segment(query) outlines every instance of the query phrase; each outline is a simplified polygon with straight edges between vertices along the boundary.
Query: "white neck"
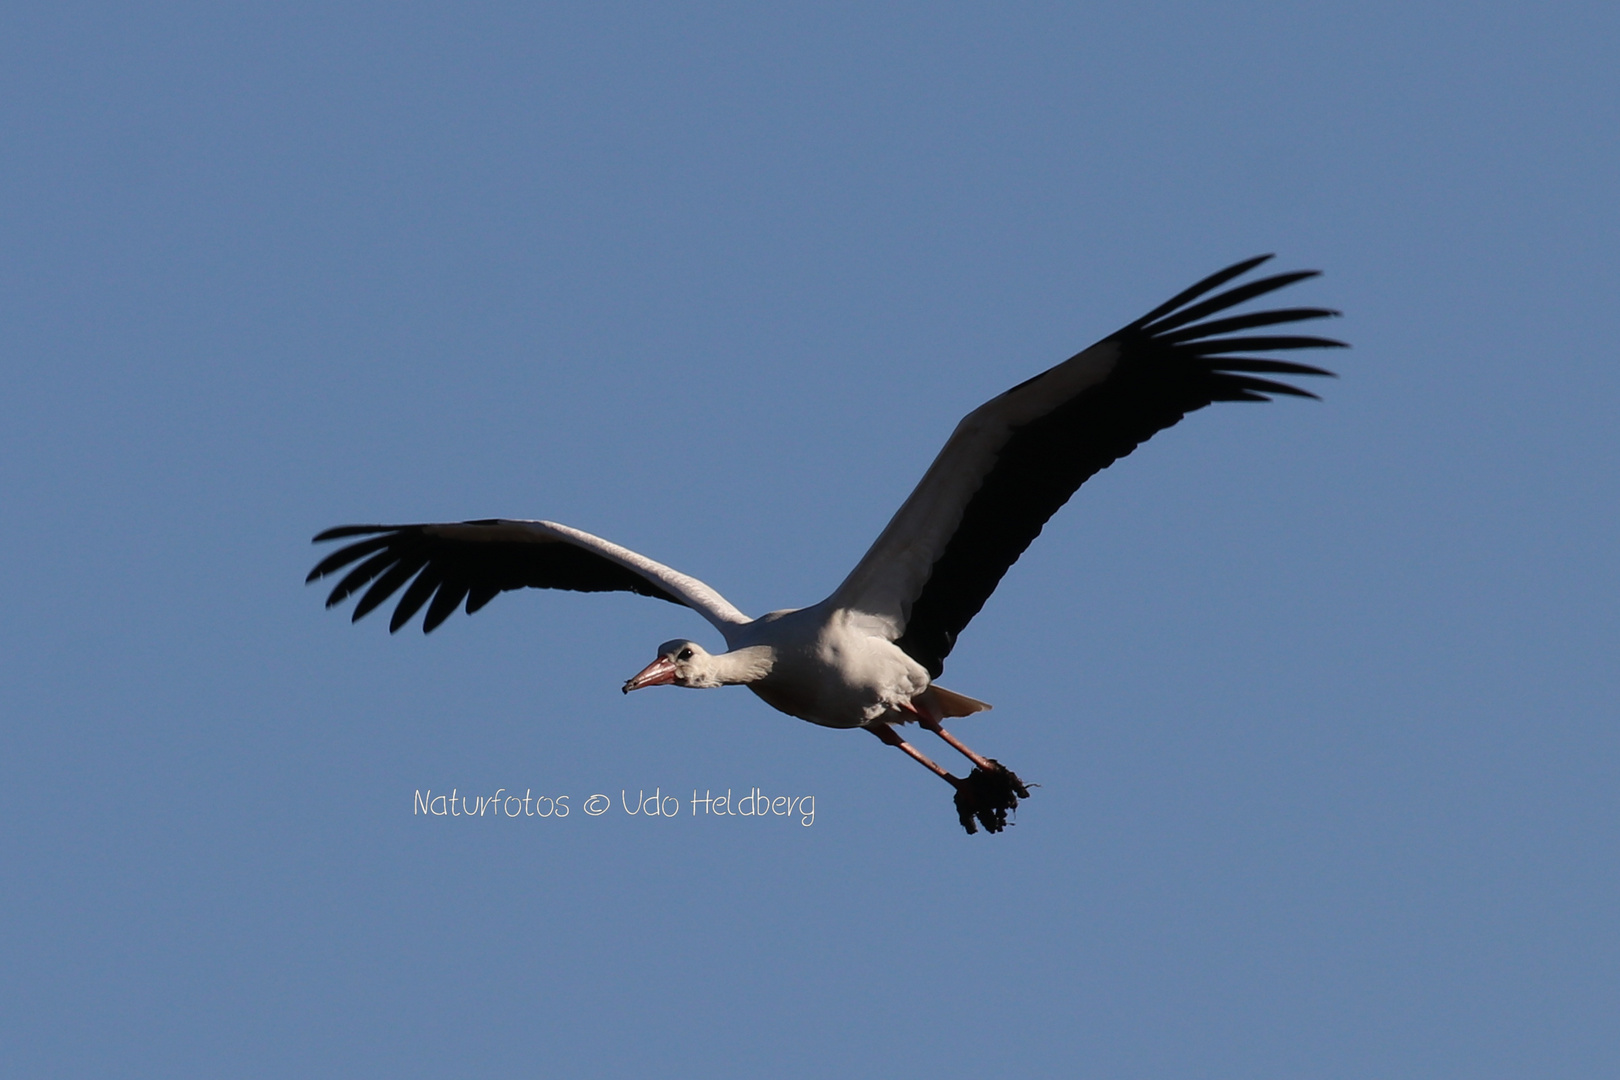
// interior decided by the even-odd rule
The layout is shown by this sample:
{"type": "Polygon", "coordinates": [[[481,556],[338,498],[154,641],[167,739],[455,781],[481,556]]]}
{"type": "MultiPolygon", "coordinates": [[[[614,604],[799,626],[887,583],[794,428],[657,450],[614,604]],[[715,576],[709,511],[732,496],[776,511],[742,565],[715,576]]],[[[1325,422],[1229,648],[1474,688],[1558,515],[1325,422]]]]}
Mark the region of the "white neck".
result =
{"type": "Polygon", "coordinates": [[[774,649],[764,645],[753,645],[711,657],[711,673],[721,685],[749,684],[767,676],[776,662],[774,649]]]}

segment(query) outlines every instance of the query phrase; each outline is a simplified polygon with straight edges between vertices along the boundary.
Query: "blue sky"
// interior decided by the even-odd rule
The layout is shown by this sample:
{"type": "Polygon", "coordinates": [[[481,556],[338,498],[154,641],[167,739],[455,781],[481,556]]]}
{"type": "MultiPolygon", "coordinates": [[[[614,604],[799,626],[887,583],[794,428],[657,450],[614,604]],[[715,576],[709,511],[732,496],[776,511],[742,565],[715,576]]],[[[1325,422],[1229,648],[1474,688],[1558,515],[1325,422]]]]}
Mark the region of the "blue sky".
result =
{"type": "Polygon", "coordinates": [[[0,628],[0,1065],[29,1076],[976,1075],[1005,1071],[1111,1077],[1605,1076],[1620,1068],[1617,537],[1620,12],[1605,4],[1279,5],[623,5],[32,5],[0,20],[0,467],[7,616],[0,628]],[[945,787],[871,738],[790,721],[743,692],[617,691],[668,637],[714,638],[693,614],[633,596],[510,595],[427,636],[322,611],[308,537],[341,522],[544,516],[604,535],[708,580],[749,613],[818,601],[862,554],[962,414],[1229,262],[1264,250],[1327,273],[1288,298],[1344,310],[1324,401],[1205,409],[1083,487],[964,634],[942,682],[997,706],[959,733],[1042,785],[1003,836],[962,836],[945,787]],[[753,789],[815,800],[815,822],[583,814],[589,794],[753,789]],[[414,791],[570,795],[567,819],[413,816],[414,791]]]}

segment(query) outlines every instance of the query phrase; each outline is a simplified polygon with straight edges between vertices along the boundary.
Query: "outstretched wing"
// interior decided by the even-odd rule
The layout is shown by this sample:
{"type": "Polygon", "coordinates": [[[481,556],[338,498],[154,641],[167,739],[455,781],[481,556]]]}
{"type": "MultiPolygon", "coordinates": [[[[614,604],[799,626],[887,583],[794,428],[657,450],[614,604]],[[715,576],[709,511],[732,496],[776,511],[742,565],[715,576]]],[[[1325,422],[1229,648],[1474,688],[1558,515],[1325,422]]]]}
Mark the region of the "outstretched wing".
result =
{"type": "Polygon", "coordinates": [[[1269,394],[1316,396],[1262,375],[1331,375],[1322,369],[1247,354],[1342,345],[1321,337],[1246,333],[1261,328],[1337,315],[1322,307],[1281,309],[1210,319],[1218,313],[1318,273],[1311,270],[1257,279],[1199,300],[1271,257],[1243,261],[1206,278],[1104,340],[986,403],[963,419],[910,497],[831,599],[831,604],[864,612],[882,622],[900,647],[937,677],[958,636],[1048,520],[1087,479],[1188,413],[1216,401],[1265,401],[1269,394]]]}
{"type": "Polygon", "coordinates": [[[353,612],[354,622],[371,612],[408,583],[390,622],[390,631],[398,631],[426,604],[423,633],[432,631],[462,604],[470,615],[503,591],[525,588],[632,592],[693,608],[722,631],[750,620],[705,583],[591,534],[551,522],[490,519],[458,523],[342,526],[318,534],[314,542],[364,537],[328,555],[307,575],[306,584],[355,564],[329,593],[328,608],[365,589],[353,612]]]}

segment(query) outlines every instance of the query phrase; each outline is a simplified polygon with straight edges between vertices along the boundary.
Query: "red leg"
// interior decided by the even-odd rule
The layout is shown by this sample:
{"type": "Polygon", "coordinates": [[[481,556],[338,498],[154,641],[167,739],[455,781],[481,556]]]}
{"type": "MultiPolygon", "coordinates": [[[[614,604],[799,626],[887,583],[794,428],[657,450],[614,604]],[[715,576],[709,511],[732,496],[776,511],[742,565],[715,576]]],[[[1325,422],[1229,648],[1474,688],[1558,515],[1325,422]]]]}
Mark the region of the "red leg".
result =
{"type": "Polygon", "coordinates": [[[955,786],[959,787],[962,781],[951,774],[907,742],[886,723],[879,723],[866,728],[873,734],[886,744],[901,750],[943,779],[955,786]]]}
{"type": "Polygon", "coordinates": [[[940,726],[937,721],[923,720],[920,725],[933,732],[966,757],[978,768],[988,771],[992,768],[991,762],[978,754],[940,726]]]}
{"type": "Polygon", "coordinates": [[[972,750],[943,728],[926,698],[921,698],[922,708],[918,708],[918,701],[906,703],[900,707],[918,717],[919,725],[934,733],[967,758],[977,767],[988,772],[992,770],[992,762],[972,750]]]}

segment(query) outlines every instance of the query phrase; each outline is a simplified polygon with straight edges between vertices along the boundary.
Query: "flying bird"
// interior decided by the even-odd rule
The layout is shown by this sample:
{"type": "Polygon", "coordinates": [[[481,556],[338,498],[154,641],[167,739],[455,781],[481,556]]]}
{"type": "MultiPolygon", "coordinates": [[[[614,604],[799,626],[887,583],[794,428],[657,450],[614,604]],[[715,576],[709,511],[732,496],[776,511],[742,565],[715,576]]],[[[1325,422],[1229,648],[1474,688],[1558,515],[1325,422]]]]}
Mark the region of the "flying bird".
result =
{"type": "Polygon", "coordinates": [[[622,686],[624,692],[665,684],[697,689],[742,684],[779,711],[825,727],[864,729],[907,754],[953,786],[959,821],[968,833],[1001,831],[1030,786],[1005,765],[972,751],[941,724],[991,707],[935,683],[960,634],[1023,552],[1084,481],[1194,410],[1218,401],[1266,401],[1276,394],[1315,398],[1314,394],[1264,376],[1332,375],[1320,368],[1249,354],[1344,346],[1328,338],[1253,331],[1338,315],[1334,310],[1303,306],[1212,317],[1311,276],[1316,270],[1277,274],[1219,290],[1271,258],[1260,255],[1212,274],[1106,338],[985,403],[967,415],[871,548],[832,594],[815,605],[749,618],[708,585],[636,552],[580,530],[548,521],[496,519],[434,524],[341,526],[319,533],[314,542],[351,540],[316,564],[305,583],[348,569],[327,597],[328,608],[364,590],[352,612],[356,622],[403,589],[389,624],[396,632],[425,607],[423,632],[433,631],[461,605],[470,616],[504,591],[528,588],[631,592],[691,608],[710,622],[726,643],[720,654],[684,638],[659,645],[656,659],[622,686]],[[941,739],[971,763],[967,776],[956,777],[902,737],[896,727],[913,722],[941,739]]]}

